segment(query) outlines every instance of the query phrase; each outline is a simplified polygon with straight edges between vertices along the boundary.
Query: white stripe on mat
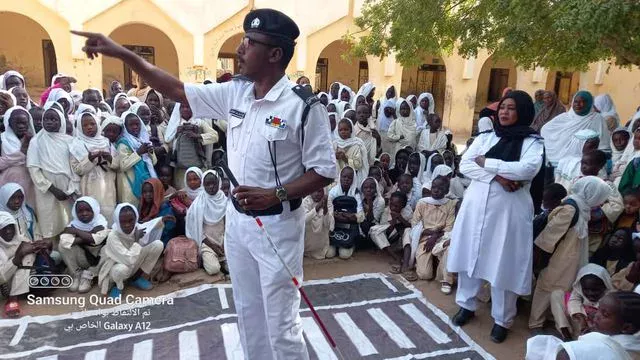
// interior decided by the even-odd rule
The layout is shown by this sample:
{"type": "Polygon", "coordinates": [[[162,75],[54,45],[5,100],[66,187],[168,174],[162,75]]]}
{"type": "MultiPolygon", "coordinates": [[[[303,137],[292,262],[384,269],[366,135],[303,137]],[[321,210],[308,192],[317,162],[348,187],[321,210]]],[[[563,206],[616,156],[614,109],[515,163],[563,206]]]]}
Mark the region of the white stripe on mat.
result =
{"type": "Polygon", "coordinates": [[[397,345],[401,348],[415,348],[415,345],[413,343],[401,329],[398,325],[397,325],[379,308],[373,308],[366,310],[370,315],[397,345]]]}
{"type": "Polygon", "coordinates": [[[222,309],[228,309],[229,307],[228,300],[227,300],[225,288],[219,287],[218,289],[218,293],[222,309]]]}
{"type": "Polygon", "coordinates": [[[424,314],[413,304],[409,303],[400,306],[401,309],[417,324],[435,341],[439,344],[443,344],[451,342],[451,339],[441,330],[424,314]]]}
{"type": "Polygon", "coordinates": [[[357,349],[361,357],[379,353],[374,346],[361,329],[357,325],[348,314],[344,312],[334,314],[334,317],[340,326],[353,344],[357,349]]]}
{"type": "Polygon", "coordinates": [[[226,323],[221,325],[222,334],[226,357],[229,360],[244,360],[243,350],[242,349],[238,327],[236,323],[226,323]]]}
{"type": "Polygon", "coordinates": [[[134,344],[132,358],[132,360],[153,360],[153,339],[148,339],[134,344]]]}
{"type": "Polygon", "coordinates": [[[190,331],[183,331],[179,333],[179,360],[187,360],[198,359],[200,358],[198,340],[197,333],[194,329],[190,331]]]}
{"type": "Polygon", "coordinates": [[[49,355],[51,356],[40,357],[35,360],[56,360],[58,359],[58,355],[49,355]]]}
{"type": "Polygon", "coordinates": [[[302,317],[302,324],[303,330],[309,340],[309,342],[316,353],[318,359],[329,360],[338,360],[330,345],[325,338],[321,330],[318,326],[315,321],[312,317],[302,317]]]}
{"type": "Polygon", "coordinates": [[[107,350],[105,349],[99,349],[101,350],[97,350],[91,351],[85,354],[84,360],[103,360],[105,359],[107,350]]]}

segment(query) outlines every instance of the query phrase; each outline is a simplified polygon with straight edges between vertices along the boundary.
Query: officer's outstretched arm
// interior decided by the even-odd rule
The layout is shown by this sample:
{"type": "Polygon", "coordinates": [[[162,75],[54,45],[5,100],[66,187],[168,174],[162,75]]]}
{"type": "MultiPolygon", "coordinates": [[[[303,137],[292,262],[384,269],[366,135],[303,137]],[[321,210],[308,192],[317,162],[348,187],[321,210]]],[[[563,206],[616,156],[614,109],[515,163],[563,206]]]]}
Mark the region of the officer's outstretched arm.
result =
{"type": "Polygon", "coordinates": [[[85,37],[86,39],[85,45],[82,50],[87,54],[88,58],[93,59],[100,54],[111,57],[118,58],[128,65],[148,83],[153,88],[159,91],[164,95],[178,102],[187,103],[187,101],[184,90],[184,85],[181,81],[165,71],[151,64],[133,52],[118,44],[108,37],[99,33],[76,31],[71,31],[73,34],[85,37]]]}

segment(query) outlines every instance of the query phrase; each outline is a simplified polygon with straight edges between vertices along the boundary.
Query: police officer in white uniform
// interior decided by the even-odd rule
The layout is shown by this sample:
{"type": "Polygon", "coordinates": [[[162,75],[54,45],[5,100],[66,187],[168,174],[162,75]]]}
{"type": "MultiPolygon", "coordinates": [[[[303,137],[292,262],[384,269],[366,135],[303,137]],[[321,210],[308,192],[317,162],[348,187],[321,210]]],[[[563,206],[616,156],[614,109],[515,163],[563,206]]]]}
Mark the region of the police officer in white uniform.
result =
{"type": "Polygon", "coordinates": [[[91,59],[100,54],[121,59],[146,80],[148,84],[170,98],[180,102],[188,102],[196,118],[228,118],[227,151],[230,169],[241,185],[233,190],[234,197],[228,206],[226,216],[225,251],[231,276],[241,341],[246,359],[307,359],[308,355],[302,332],[299,312],[300,296],[284,268],[248,212],[259,216],[291,269],[301,279],[304,242],[304,213],[300,206],[303,197],[331,183],[337,175],[328,122],[328,114],[306,87],[296,86],[284,73],[292,57],[299,29],[292,19],[280,12],[270,9],[260,9],[249,12],[244,21],[245,34],[237,49],[238,68],[242,75],[229,82],[220,84],[185,84],[164,71],[150,64],[102,34],[73,32],[87,38],[84,50],[91,59]]]}

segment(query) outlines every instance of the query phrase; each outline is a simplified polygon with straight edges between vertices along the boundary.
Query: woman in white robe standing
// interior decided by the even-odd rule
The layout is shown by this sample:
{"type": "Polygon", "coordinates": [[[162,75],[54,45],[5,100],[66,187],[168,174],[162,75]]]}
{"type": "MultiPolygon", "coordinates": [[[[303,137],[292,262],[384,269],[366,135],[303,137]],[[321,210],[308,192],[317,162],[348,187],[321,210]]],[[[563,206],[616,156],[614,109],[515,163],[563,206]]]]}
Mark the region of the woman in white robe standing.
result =
{"type": "Polygon", "coordinates": [[[532,274],[532,250],[533,234],[532,225],[534,206],[530,189],[534,183],[534,192],[538,191],[539,178],[532,182],[540,170],[543,160],[543,142],[530,127],[535,113],[532,98],[524,91],[512,91],[500,101],[495,132],[479,135],[464,155],[460,164],[461,173],[472,180],[454,225],[447,267],[448,271],[458,273],[459,281],[456,302],[461,308],[451,321],[458,326],[463,326],[474,316],[476,308],[476,297],[485,280],[491,284],[492,314],[495,323],[491,333],[491,339],[498,344],[504,340],[516,314],[516,301],[519,295],[531,294],[532,274]]]}

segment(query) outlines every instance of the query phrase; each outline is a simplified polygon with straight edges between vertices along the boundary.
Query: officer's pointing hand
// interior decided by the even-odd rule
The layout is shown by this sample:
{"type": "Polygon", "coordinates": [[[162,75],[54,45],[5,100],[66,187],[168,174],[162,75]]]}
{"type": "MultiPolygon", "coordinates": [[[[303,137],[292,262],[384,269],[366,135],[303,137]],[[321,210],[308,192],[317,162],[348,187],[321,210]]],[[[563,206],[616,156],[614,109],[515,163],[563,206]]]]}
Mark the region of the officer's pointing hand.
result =
{"type": "Polygon", "coordinates": [[[274,189],[265,189],[256,187],[240,186],[233,189],[233,193],[241,207],[246,210],[264,210],[280,203],[280,200],[276,197],[274,189]]]}
{"type": "Polygon", "coordinates": [[[108,37],[100,33],[77,31],[72,30],[71,33],[75,35],[82,36],[86,38],[85,46],[82,49],[87,55],[89,59],[93,59],[99,55],[97,54],[103,54],[112,57],[118,57],[126,49],[108,37]]]}

